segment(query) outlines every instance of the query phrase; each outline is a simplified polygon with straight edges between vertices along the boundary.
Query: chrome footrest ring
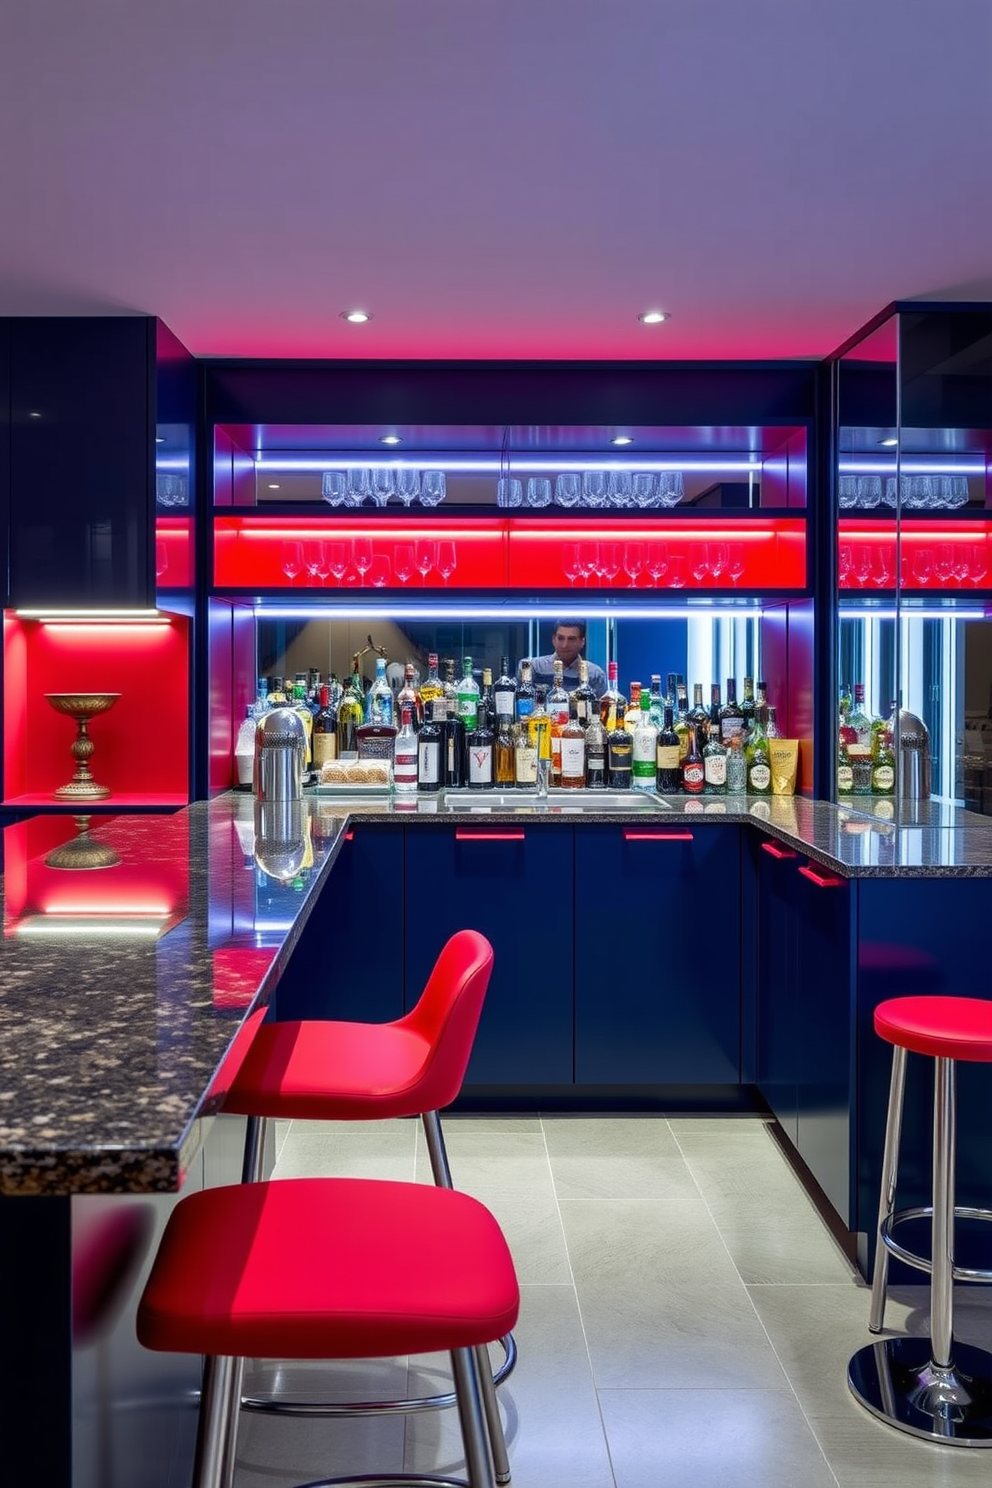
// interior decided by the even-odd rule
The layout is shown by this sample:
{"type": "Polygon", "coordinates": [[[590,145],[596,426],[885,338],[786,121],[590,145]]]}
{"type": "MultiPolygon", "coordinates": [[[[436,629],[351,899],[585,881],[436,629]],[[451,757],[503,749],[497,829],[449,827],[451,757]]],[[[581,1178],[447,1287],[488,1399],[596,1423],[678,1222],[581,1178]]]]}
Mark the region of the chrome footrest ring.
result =
{"type": "MultiPolygon", "coordinates": [[[[879,1233],[881,1241],[892,1255],[909,1266],[930,1274],[932,1270],[931,1260],[902,1246],[892,1233],[897,1225],[912,1220],[925,1219],[932,1222],[933,1206],[922,1206],[894,1212],[883,1221],[879,1233]]],[[[954,1265],[952,1270],[953,1280],[992,1285],[992,1269],[980,1268],[971,1268],[954,1265]]],[[[954,1209],[954,1219],[992,1221],[992,1210],[965,1206],[954,1209]]]]}

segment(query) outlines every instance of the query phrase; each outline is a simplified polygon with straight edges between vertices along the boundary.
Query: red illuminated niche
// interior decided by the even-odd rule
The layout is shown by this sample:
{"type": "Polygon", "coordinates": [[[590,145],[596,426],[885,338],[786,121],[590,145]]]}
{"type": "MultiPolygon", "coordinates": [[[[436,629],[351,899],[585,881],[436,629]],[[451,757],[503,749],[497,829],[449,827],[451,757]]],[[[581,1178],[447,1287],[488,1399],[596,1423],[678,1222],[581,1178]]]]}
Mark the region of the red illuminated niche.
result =
{"type": "Polygon", "coordinates": [[[90,620],[83,622],[30,620],[4,612],[4,804],[59,806],[67,810],[145,805],[179,806],[189,800],[189,621],[183,616],[163,615],[153,623],[90,620]],[[91,768],[96,781],[110,788],[112,795],[89,804],[57,801],[52,792],[71,779],[75,766],[70,747],[76,734],[73,720],[55,713],[44,697],[47,692],[113,691],[122,694],[112,709],[87,725],[95,747],[91,768]]]}
{"type": "Polygon", "coordinates": [[[989,540],[992,524],[985,522],[966,522],[942,519],[903,521],[897,535],[896,520],[867,523],[854,518],[840,519],[838,526],[838,584],[841,589],[864,593],[895,591],[897,570],[900,588],[926,592],[967,594],[989,589],[989,540]]]}
{"type": "Polygon", "coordinates": [[[802,518],[634,519],[621,520],[484,518],[455,523],[436,517],[367,524],[334,518],[219,517],[214,522],[214,558],[216,587],[313,594],[385,588],[394,593],[417,589],[540,590],[574,586],[615,589],[803,590],[806,586],[806,524],[802,518]],[[418,568],[419,544],[429,544],[430,568],[418,568]],[[442,543],[454,548],[454,567],[447,571],[442,543]]]}
{"type": "Polygon", "coordinates": [[[193,521],[191,517],[160,517],[156,517],[156,584],[158,589],[191,588],[194,582],[193,543],[193,521]]]}

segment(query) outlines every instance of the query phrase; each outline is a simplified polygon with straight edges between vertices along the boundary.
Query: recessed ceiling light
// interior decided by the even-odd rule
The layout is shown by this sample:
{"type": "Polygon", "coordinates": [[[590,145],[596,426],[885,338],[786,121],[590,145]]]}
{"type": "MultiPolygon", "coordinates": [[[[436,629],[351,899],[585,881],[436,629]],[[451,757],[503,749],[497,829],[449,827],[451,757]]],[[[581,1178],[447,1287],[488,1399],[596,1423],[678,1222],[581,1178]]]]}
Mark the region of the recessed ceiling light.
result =
{"type": "Polygon", "coordinates": [[[893,447],[897,446],[899,442],[897,437],[889,437],[879,441],[880,446],[885,447],[893,447]]]}
{"type": "Polygon", "coordinates": [[[648,325],[658,324],[668,320],[670,317],[670,313],[657,310],[650,310],[642,313],[638,315],[638,320],[642,323],[648,325]]]}
{"type": "Polygon", "coordinates": [[[380,437],[379,441],[385,445],[393,446],[398,445],[402,442],[401,437],[395,434],[387,434],[380,437]]]}
{"type": "Polygon", "coordinates": [[[41,418],[42,416],[41,412],[37,411],[29,411],[28,415],[30,418],[37,419],[41,418]]]}
{"type": "Polygon", "coordinates": [[[340,316],[350,323],[355,324],[364,324],[372,319],[371,313],[360,309],[354,309],[348,311],[340,312],[340,316]]]}
{"type": "Polygon", "coordinates": [[[625,446],[630,444],[634,441],[631,436],[623,435],[617,435],[612,438],[610,442],[615,446],[625,446]]]}
{"type": "Polygon", "coordinates": [[[267,488],[271,490],[276,490],[280,489],[280,485],[277,483],[270,483],[267,488]]]}

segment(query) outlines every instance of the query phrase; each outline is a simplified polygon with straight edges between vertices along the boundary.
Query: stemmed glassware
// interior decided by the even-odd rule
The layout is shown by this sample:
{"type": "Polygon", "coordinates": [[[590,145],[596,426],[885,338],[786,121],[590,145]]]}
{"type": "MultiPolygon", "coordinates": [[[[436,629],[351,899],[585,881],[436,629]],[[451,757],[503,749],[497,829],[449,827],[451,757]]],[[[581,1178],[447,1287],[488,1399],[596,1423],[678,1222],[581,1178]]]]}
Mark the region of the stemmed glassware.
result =
{"type": "Polygon", "coordinates": [[[442,576],[444,584],[447,585],[450,575],[456,570],[456,547],[453,541],[442,540],[437,543],[437,570],[442,576]]]}
{"type": "Polygon", "coordinates": [[[729,558],[727,570],[735,587],[745,571],[743,543],[730,543],[729,548],[729,558]]]}
{"type": "Polygon", "coordinates": [[[969,575],[972,582],[977,588],[988,574],[988,563],[987,548],[985,543],[969,545],[968,553],[969,575]]]}
{"type": "Polygon", "coordinates": [[[345,504],[353,507],[360,506],[371,493],[371,481],[370,470],[365,467],[352,467],[347,470],[347,487],[345,499],[345,504]]]}
{"type": "Polygon", "coordinates": [[[397,470],[395,476],[395,483],[396,493],[403,505],[407,508],[420,497],[420,472],[416,469],[403,467],[397,470]]]}
{"type": "Polygon", "coordinates": [[[415,546],[415,560],[416,566],[422,577],[422,585],[426,587],[427,575],[436,564],[436,547],[434,541],[418,540],[415,546]]]}
{"type": "Polygon", "coordinates": [[[377,467],[371,471],[371,496],[376,505],[381,508],[386,506],[390,498],[395,492],[395,482],[393,470],[387,467],[377,467]]]}
{"type": "Polygon", "coordinates": [[[600,544],[600,563],[599,570],[602,580],[606,581],[612,586],[620,571],[620,561],[618,544],[611,542],[600,544]]]}
{"type": "Polygon", "coordinates": [[[311,541],[304,544],[304,561],[307,573],[311,580],[315,579],[318,575],[324,555],[324,543],[311,541]]]}
{"type": "Polygon", "coordinates": [[[347,480],[344,472],[337,470],[323,472],[322,483],[322,493],[323,499],[333,506],[339,506],[347,500],[347,480]]]}
{"type": "Polygon", "coordinates": [[[374,555],[372,541],[367,538],[355,538],[352,545],[354,565],[360,576],[360,584],[365,585],[365,576],[371,567],[374,555]]]}
{"type": "Polygon", "coordinates": [[[407,583],[416,567],[414,549],[413,544],[397,544],[393,550],[393,570],[402,585],[407,583]]]}
{"type": "Polygon", "coordinates": [[[375,554],[369,567],[369,579],[372,585],[377,588],[384,588],[389,582],[391,571],[390,560],[387,554],[375,554]]]}
{"type": "Polygon", "coordinates": [[[708,556],[707,545],[703,543],[692,543],[690,547],[690,564],[692,573],[697,585],[703,585],[710,570],[708,556]]]}
{"type": "Polygon", "coordinates": [[[626,542],[624,552],[624,569],[630,578],[630,588],[637,588],[637,579],[643,568],[643,546],[641,542],[626,542]]]}
{"type": "Polygon", "coordinates": [[[321,586],[323,587],[331,571],[331,558],[329,550],[330,546],[328,543],[320,543],[320,555],[318,565],[316,571],[321,581],[321,586]]]}
{"type": "Polygon", "coordinates": [[[872,581],[880,588],[885,587],[892,581],[892,574],[888,549],[883,545],[879,545],[874,552],[871,575],[872,581]]]}
{"type": "Polygon", "coordinates": [[[577,506],[581,496],[581,480],[578,472],[563,472],[557,476],[555,484],[555,503],[566,508],[577,506]]]}
{"type": "Polygon", "coordinates": [[[685,571],[686,561],[684,554],[673,554],[669,567],[668,586],[677,589],[685,587],[686,583],[685,571]]]}
{"type": "Polygon", "coordinates": [[[340,586],[351,564],[350,545],[342,541],[336,541],[328,544],[329,552],[329,563],[330,571],[340,586]]]}
{"type": "Polygon", "coordinates": [[[303,557],[302,544],[298,541],[287,541],[282,544],[282,569],[292,584],[303,568],[303,557]]]}
{"type": "Polygon", "coordinates": [[[668,548],[666,542],[650,542],[647,549],[647,569],[653,581],[655,587],[657,587],[661,578],[668,572],[668,548]]]}
{"type": "Polygon", "coordinates": [[[913,560],[913,574],[919,586],[924,587],[929,583],[932,573],[933,554],[929,547],[921,547],[916,553],[913,560]]]}
{"type": "Polygon", "coordinates": [[[588,588],[591,575],[598,574],[600,561],[600,547],[598,542],[587,542],[579,545],[579,560],[581,571],[585,577],[585,584],[588,588]]]}
{"type": "Polygon", "coordinates": [[[635,506],[642,509],[649,508],[656,503],[657,480],[654,472],[637,472],[633,474],[632,485],[632,498],[635,506]]]}
{"type": "Polygon", "coordinates": [[[434,507],[446,498],[446,480],[445,473],[440,470],[424,470],[421,481],[420,499],[422,504],[427,507],[434,507]]]}
{"type": "Polygon", "coordinates": [[[854,546],[852,554],[852,570],[858,586],[863,588],[869,577],[871,570],[871,549],[866,545],[860,544],[854,546]]]}
{"type": "Polygon", "coordinates": [[[729,563],[729,547],[727,543],[709,544],[709,569],[714,579],[718,584],[721,575],[726,571],[729,563]]]}
{"type": "Polygon", "coordinates": [[[850,581],[850,574],[852,561],[851,548],[849,544],[840,544],[838,550],[838,587],[849,587],[850,581]]]}
{"type": "Polygon", "coordinates": [[[167,550],[165,541],[161,539],[157,539],[155,548],[156,554],[156,578],[161,579],[168,567],[168,561],[167,550]]]}
{"type": "Polygon", "coordinates": [[[937,544],[934,565],[934,571],[941,586],[945,586],[954,573],[954,556],[951,544],[947,543],[937,544]]]}
{"type": "Polygon", "coordinates": [[[562,566],[564,574],[569,580],[570,584],[574,586],[576,579],[582,574],[582,569],[578,543],[565,543],[562,548],[562,566]]]}

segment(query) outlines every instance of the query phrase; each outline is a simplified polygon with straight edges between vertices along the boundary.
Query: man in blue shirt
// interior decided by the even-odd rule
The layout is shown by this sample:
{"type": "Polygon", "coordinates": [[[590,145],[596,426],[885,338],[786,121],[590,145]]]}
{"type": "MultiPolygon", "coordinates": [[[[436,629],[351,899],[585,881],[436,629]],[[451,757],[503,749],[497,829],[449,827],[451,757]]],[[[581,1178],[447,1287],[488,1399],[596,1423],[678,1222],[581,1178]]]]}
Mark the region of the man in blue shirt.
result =
{"type": "MultiPolygon", "coordinates": [[[[552,635],[552,653],[531,659],[532,674],[535,685],[551,686],[553,682],[553,662],[559,659],[563,664],[563,685],[567,691],[573,692],[579,683],[578,661],[586,641],[586,625],[584,621],[572,619],[563,619],[555,622],[552,635]]],[[[607,679],[602,669],[594,663],[587,662],[589,683],[598,699],[606,689],[607,679]]],[[[518,666],[518,681],[521,674],[518,666]]]]}

